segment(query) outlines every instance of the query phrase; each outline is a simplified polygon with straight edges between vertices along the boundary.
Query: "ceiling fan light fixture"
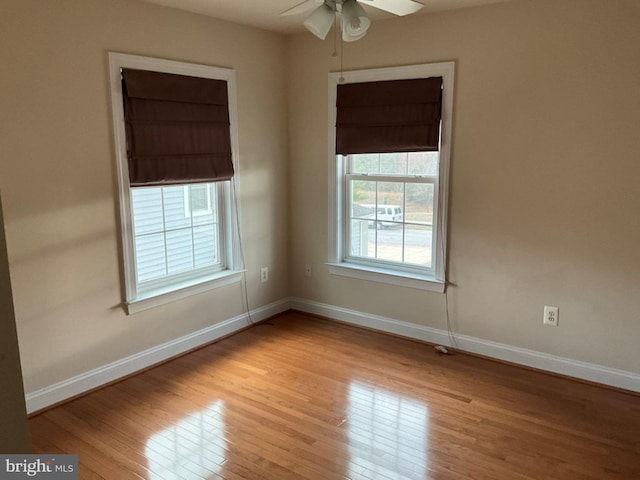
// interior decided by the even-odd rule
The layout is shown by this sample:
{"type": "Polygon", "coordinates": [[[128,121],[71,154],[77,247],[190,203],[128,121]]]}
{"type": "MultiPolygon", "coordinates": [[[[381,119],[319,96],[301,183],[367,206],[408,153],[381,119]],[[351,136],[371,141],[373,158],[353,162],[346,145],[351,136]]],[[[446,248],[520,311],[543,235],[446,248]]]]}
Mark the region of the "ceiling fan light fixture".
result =
{"type": "Polygon", "coordinates": [[[325,39],[333,24],[335,16],[334,10],[333,10],[325,3],[312,12],[310,16],[304,21],[304,26],[314,35],[322,40],[325,39]]]}
{"type": "Polygon", "coordinates": [[[356,0],[345,0],[342,6],[341,21],[342,37],[345,42],[351,42],[361,39],[366,33],[371,23],[365,11],[356,0]]]}

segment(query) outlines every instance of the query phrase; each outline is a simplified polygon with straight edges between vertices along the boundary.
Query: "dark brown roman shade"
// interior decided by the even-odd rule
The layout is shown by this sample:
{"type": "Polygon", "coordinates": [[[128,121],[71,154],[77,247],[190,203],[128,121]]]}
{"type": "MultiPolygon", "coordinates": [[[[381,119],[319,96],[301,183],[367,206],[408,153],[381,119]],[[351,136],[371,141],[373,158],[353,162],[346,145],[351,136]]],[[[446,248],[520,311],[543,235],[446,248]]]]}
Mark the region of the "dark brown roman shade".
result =
{"type": "Polygon", "coordinates": [[[341,84],[337,88],[336,153],[343,155],[365,153],[382,153],[438,150],[441,113],[442,85],[442,77],[432,78],[341,84]]]}
{"type": "Polygon", "coordinates": [[[231,149],[227,81],[140,70],[123,69],[122,75],[130,186],[150,186],[221,181],[230,179],[234,174],[231,149]]]}

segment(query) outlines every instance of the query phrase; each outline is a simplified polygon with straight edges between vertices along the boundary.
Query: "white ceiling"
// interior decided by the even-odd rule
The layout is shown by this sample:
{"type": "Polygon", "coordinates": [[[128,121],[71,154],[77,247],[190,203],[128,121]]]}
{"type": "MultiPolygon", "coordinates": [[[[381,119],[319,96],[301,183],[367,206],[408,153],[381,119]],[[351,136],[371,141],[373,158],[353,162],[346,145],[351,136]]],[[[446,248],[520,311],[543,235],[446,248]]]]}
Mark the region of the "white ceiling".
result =
{"type": "MultiPolygon", "coordinates": [[[[143,0],[148,2],[205,15],[225,20],[283,33],[288,33],[303,30],[302,22],[307,14],[280,16],[280,13],[303,1],[301,0],[143,0]]],[[[418,14],[426,14],[437,11],[457,9],[509,1],[513,0],[420,0],[425,6],[418,14]]],[[[374,8],[369,7],[363,2],[371,19],[390,18],[394,16],[374,8]]],[[[308,3],[313,7],[313,0],[308,3]]]]}

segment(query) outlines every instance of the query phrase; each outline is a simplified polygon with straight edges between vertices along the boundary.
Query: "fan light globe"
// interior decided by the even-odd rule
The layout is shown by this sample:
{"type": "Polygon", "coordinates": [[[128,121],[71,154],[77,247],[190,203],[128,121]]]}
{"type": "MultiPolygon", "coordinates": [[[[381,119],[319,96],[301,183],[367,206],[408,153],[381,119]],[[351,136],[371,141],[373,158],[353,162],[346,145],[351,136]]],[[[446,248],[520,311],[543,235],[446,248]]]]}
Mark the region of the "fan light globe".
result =
{"type": "Polygon", "coordinates": [[[364,9],[358,4],[356,0],[346,0],[342,6],[342,18],[341,22],[342,32],[342,37],[345,42],[352,42],[364,37],[371,23],[364,9]]]}
{"type": "Polygon", "coordinates": [[[334,12],[327,4],[323,4],[311,13],[311,14],[304,22],[304,26],[314,35],[322,40],[325,39],[332,26],[334,19],[334,12]]]}

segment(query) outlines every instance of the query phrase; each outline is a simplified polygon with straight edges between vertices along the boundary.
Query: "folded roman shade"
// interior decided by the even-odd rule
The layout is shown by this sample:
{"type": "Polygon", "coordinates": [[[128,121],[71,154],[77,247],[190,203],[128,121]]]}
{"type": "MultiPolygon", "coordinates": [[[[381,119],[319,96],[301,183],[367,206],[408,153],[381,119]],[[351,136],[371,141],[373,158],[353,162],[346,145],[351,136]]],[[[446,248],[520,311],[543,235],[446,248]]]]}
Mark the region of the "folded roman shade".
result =
{"type": "Polygon", "coordinates": [[[424,79],[414,79],[342,84],[337,85],[336,153],[343,155],[365,153],[380,153],[426,151],[438,151],[442,96],[442,77],[433,77],[424,79]]]}
{"type": "Polygon", "coordinates": [[[151,186],[221,181],[230,179],[234,173],[232,159],[227,85],[227,81],[132,69],[122,69],[122,77],[130,186],[151,186]]]}

